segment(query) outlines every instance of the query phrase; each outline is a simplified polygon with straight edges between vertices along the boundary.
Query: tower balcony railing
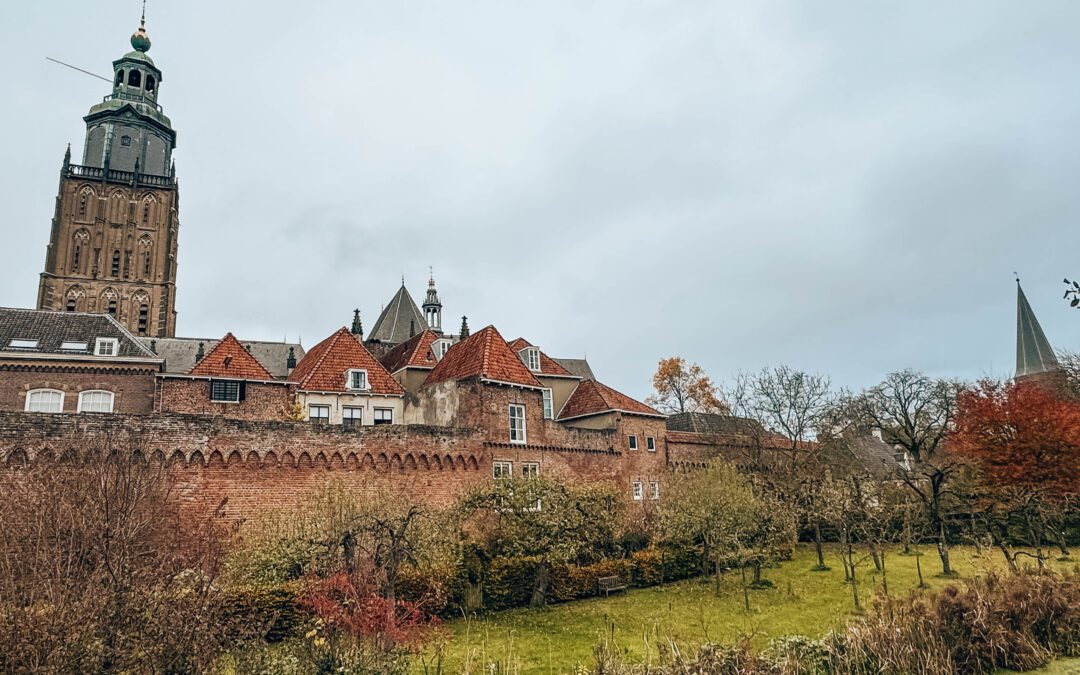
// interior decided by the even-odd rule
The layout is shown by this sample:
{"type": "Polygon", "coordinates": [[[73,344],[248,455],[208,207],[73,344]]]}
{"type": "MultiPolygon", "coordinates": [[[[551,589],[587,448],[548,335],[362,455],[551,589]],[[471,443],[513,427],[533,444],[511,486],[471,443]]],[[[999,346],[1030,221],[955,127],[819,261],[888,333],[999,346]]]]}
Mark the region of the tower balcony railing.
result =
{"type": "Polygon", "coordinates": [[[123,100],[141,103],[154,108],[157,112],[162,113],[163,109],[161,105],[156,103],[151,100],[144,94],[134,94],[123,92],[116,92],[116,93],[108,95],[103,98],[103,103],[112,100],[123,100]]]}
{"type": "Polygon", "coordinates": [[[71,164],[67,166],[65,176],[71,178],[81,178],[105,181],[115,183],[130,184],[134,183],[138,185],[146,186],[172,188],[178,184],[174,176],[161,176],[109,169],[71,164]]]}

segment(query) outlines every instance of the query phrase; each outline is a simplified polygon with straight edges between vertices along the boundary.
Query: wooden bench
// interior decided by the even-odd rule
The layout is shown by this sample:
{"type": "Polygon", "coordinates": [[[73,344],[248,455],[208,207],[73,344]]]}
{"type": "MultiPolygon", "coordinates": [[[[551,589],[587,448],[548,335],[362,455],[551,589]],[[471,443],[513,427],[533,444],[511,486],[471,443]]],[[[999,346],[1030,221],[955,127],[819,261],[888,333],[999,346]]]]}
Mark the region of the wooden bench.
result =
{"type": "Polygon", "coordinates": [[[598,578],[598,589],[607,596],[614,591],[625,591],[627,587],[626,583],[622,582],[618,576],[605,576],[598,578]]]}

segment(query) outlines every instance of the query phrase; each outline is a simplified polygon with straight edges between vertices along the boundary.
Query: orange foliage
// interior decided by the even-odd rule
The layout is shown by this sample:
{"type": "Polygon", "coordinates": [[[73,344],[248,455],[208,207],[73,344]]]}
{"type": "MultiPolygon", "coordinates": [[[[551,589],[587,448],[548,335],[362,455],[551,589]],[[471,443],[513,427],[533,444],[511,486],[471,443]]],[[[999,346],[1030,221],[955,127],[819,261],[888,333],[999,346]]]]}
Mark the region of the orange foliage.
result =
{"type": "Polygon", "coordinates": [[[959,394],[956,427],[949,440],[950,448],[955,452],[972,460],[982,469],[984,477],[994,485],[1031,488],[1070,494],[1080,493],[1080,403],[1061,396],[1052,389],[1033,382],[1014,382],[1004,383],[986,380],[959,394]]]}
{"type": "Polygon", "coordinates": [[[688,364],[683,357],[672,357],[659,360],[657,371],[653,377],[653,385],[656,393],[645,401],[664,413],[698,412],[707,413],[730,414],[730,408],[718,397],[718,390],[704,370],[696,364],[688,364]]]}

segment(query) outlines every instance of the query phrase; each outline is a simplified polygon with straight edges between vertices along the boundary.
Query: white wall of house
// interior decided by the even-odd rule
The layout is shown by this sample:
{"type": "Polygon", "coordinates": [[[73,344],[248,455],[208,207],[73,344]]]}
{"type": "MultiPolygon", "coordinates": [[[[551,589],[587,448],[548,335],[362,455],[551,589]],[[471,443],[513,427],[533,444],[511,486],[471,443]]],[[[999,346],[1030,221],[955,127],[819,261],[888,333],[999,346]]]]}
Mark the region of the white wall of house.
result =
{"type": "Polygon", "coordinates": [[[403,397],[372,394],[331,393],[311,392],[299,391],[298,399],[303,409],[305,419],[309,419],[311,406],[327,406],[329,410],[329,424],[338,425],[342,424],[344,408],[361,408],[362,425],[369,426],[375,423],[377,409],[391,409],[393,424],[400,424],[404,423],[403,408],[403,397]]]}

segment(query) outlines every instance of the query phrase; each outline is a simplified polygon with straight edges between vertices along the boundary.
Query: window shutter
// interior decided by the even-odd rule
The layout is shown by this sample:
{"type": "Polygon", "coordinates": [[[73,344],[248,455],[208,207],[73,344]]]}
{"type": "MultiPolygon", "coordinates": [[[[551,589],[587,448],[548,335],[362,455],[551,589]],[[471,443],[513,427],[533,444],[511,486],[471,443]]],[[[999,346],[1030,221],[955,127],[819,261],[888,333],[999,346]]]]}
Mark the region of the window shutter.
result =
{"type": "Polygon", "coordinates": [[[242,380],[239,384],[239,400],[242,401],[246,399],[246,382],[242,380]]]}

